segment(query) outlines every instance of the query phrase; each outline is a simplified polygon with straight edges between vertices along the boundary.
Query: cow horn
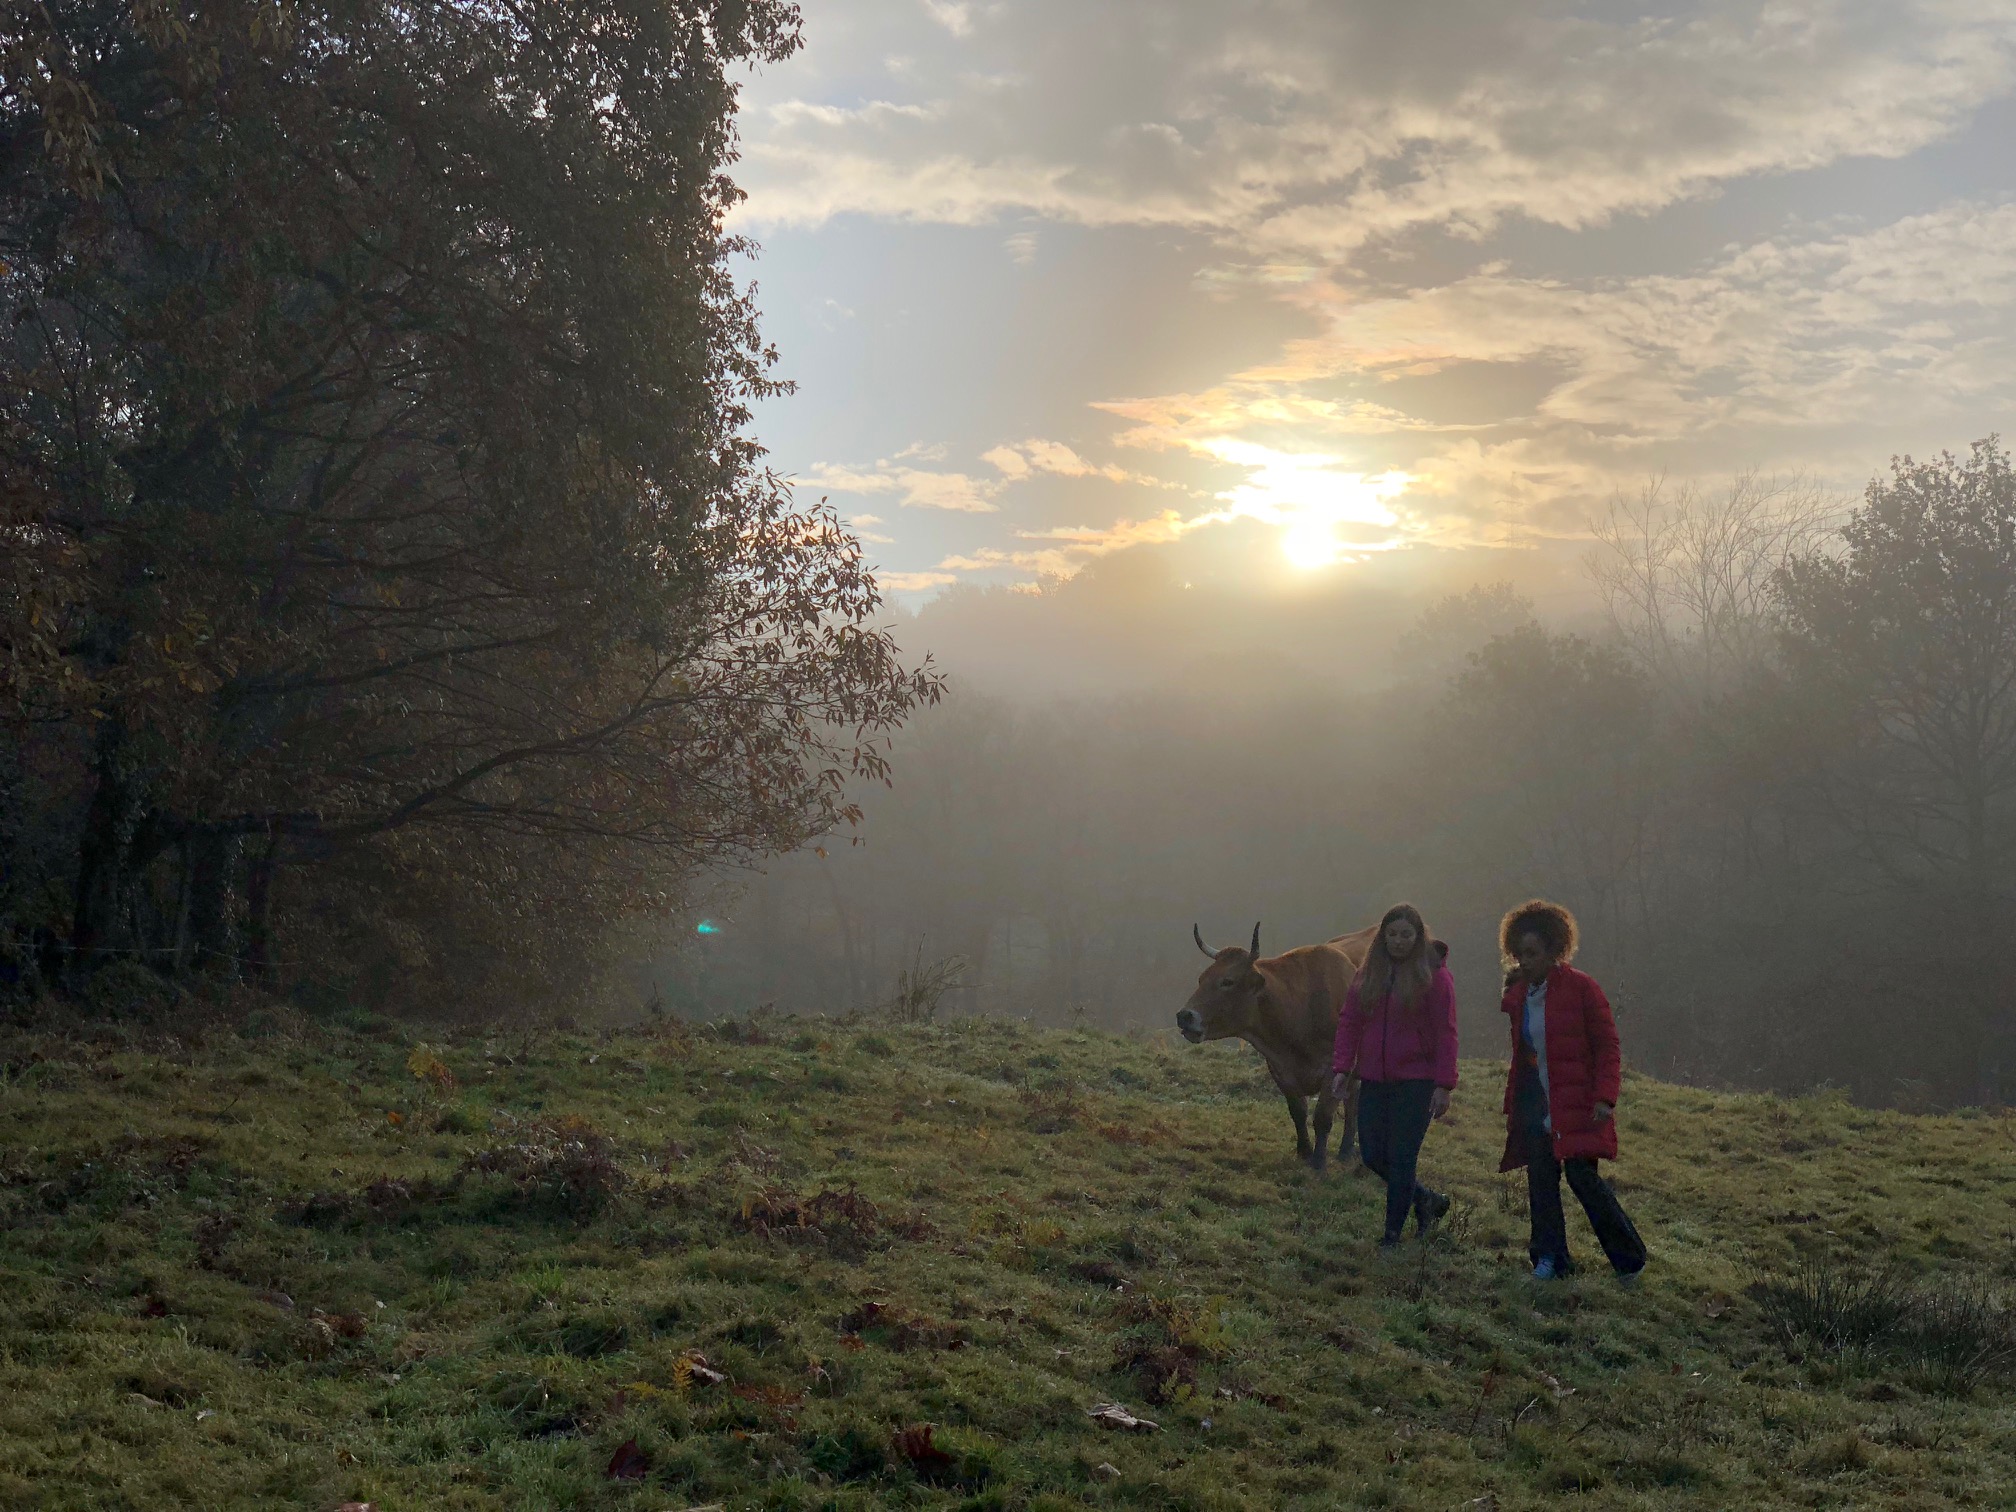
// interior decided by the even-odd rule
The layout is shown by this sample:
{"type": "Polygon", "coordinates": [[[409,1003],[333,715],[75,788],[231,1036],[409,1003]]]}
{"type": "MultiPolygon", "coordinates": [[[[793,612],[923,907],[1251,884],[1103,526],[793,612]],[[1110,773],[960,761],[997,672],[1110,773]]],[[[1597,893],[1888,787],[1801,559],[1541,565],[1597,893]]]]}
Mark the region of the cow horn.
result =
{"type": "Polygon", "coordinates": [[[1216,953],[1209,948],[1202,939],[1199,927],[1193,923],[1193,936],[1200,951],[1215,959],[1216,953]]]}
{"type": "Polygon", "coordinates": [[[1253,931],[1249,954],[1257,961],[1258,957],[1260,935],[1260,923],[1256,921],[1253,931]]]}

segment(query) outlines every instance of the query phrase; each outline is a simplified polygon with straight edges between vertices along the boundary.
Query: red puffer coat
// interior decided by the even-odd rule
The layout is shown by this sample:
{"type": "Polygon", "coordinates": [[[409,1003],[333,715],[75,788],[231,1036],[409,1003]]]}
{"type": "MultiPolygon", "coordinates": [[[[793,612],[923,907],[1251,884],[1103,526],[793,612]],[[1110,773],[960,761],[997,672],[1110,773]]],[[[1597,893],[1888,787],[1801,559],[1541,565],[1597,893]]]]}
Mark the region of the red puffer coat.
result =
{"type": "MultiPolygon", "coordinates": [[[[1618,1144],[1615,1119],[1599,1124],[1594,1121],[1595,1103],[1617,1104],[1621,1084],[1621,1048],[1610,1005],[1596,980],[1570,966],[1558,964],[1548,976],[1545,1010],[1545,1041],[1550,1113],[1556,1158],[1617,1158],[1618,1144]]],[[[1508,1136],[1501,1172],[1525,1166],[1526,1156],[1514,1116],[1515,1086],[1527,986],[1522,976],[1508,985],[1500,1005],[1510,1020],[1512,1059],[1504,1099],[1508,1136]]]]}

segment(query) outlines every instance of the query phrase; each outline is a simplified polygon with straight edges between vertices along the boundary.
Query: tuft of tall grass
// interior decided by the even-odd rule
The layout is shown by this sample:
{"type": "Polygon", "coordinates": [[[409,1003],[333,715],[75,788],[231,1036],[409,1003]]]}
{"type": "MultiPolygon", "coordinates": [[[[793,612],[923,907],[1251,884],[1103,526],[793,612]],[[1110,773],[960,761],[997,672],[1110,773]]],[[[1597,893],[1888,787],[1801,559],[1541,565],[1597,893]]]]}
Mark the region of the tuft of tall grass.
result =
{"type": "Polygon", "coordinates": [[[1823,1256],[1804,1258],[1786,1270],[1760,1274],[1750,1291],[1793,1360],[1809,1354],[1830,1357],[1859,1372],[1894,1370],[1944,1394],[1962,1394],[1990,1381],[2016,1377],[2016,1309],[2001,1292],[1973,1279],[1942,1275],[1915,1282],[1894,1265],[1823,1256]]]}

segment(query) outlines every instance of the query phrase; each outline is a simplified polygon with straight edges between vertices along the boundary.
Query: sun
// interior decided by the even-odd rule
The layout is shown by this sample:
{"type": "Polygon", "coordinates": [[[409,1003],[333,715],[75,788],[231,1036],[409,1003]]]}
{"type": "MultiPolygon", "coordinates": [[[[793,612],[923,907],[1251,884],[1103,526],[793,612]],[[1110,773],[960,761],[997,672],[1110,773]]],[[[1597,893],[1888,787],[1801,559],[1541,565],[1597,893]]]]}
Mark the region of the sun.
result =
{"type": "Polygon", "coordinates": [[[1315,571],[1335,564],[1345,552],[1331,521],[1319,518],[1301,518],[1283,527],[1279,537],[1280,550],[1291,566],[1304,571],[1315,571]]]}
{"type": "Polygon", "coordinates": [[[1248,479],[1219,496],[1227,506],[1225,518],[1249,518],[1279,527],[1279,548],[1290,565],[1301,571],[1319,570],[1370,551],[1388,550],[1402,543],[1400,516],[1386,502],[1401,494],[1415,479],[1398,469],[1375,475],[1343,470],[1346,459],[1321,453],[1291,453],[1226,437],[1209,448],[1220,459],[1250,469],[1248,479]]]}

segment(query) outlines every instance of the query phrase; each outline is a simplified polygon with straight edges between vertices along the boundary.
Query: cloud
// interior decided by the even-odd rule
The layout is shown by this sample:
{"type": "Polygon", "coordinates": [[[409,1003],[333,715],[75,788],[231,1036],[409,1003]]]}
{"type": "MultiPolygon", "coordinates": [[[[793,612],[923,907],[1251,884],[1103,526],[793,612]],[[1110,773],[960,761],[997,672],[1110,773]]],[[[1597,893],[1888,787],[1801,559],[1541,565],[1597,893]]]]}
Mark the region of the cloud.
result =
{"type": "Polygon", "coordinates": [[[1349,376],[1433,375],[1464,363],[1548,363],[1563,371],[1536,408],[1535,419],[1641,441],[1705,436],[1744,427],[1791,428],[1901,421],[1900,405],[1929,419],[1992,396],[2016,396],[2010,363],[2016,336],[2003,312],[2016,303],[2016,203],[1959,202],[1873,230],[1806,241],[1766,241],[1736,250],[1691,274],[1567,280],[1485,273],[1387,298],[1367,300],[1334,283],[1306,296],[1324,322],[1320,334],[1292,346],[1284,362],[1265,375],[1287,384],[1349,376]]]}
{"type": "Polygon", "coordinates": [[[956,37],[964,38],[970,34],[973,28],[973,14],[975,7],[970,0],[922,0],[923,6],[932,18],[956,37]]]}
{"type": "MultiPolygon", "coordinates": [[[[1017,213],[1091,226],[1188,227],[1262,258],[1329,262],[1424,226],[1475,239],[1514,216],[1577,230],[1706,195],[1743,177],[1808,170],[1851,157],[1899,158],[1951,133],[2016,79],[2016,12],[1996,0],[1821,0],[1795,7],[1749,0],[1660,14],[1634,6],[1458,0],[1430,7],[1309,5],[1300,0],[1164,0],[1152,9],[1033,0],[989,19],[990,76],[974,77],[962,53],[928,54],[900,78],[875,77],[874,88],[908,97],[849,106],[787,99],[751,123],[742,178],[752,195],[742,214],[756,225],[813,224],[844,213],[970,225],[1017,213]]],[[[866,6],[852,36],[864,84],[908,39],[913,10],[866,6]]],[[[971,29],[973,8],[932,0],[931,13],[955,36],[971,29]]]]}
{"type": "Polygon", "coordinates": [[[1219,460],[1243,471],[1243,480],[1217,495],[1217,507],[1190,514],[1169,508],[1144,518],[1123,518],[1107,526],[1075,525],[1015,529],[1014,539],[1034,544],[1015,549],[985,547],[948,556],[937,564],[943,570],[966,573],[1011,570],[1069,577],[1093,559],[1133,547],[1170,545],[1201,529],[1247,520],[1278,528],[1281,551],[1297,567],[1314,568],[1397,547],[1411,537],[1408,520],[1390,504],[1413,480],[1398,470],[1375,476],[1349,470],[1341,457],[1283,452],[1223,437],[1217,445],[1219,460]]]}
{"type": "Polygon", "coordinates": [[[1123,519],[1107,526],[1067,526],[1015,530],[1014,539],[1033,544],[1013,549],[985,547],[947,556],[937,564],[940,569],[958,573],[1013,571],[1044,576],[1071,577],[1093,559],[1135,546],[1171,544],[1203,526],[1221,522],[1228,517],[1216,512],[1188,517],[1173,509],[1144,519],[1123,519]]]}
{"type": "Polygon", "coordinates": [[[1595,501],[1655,469],[1713,467],[1731,455],[1764,465],[1826,468],[1843,437],[1943,434],[1965,439],[2016,396],[2016,202],[1964,200],[1873,228],[1803,239],[1780,237],[1726,250],[1692,272],[1571,278],[1515,274],[1501,263],[1444,283],[1369,298],[1347,274],[1308,281],[1294,295],[1317,327],[1271,362],[1241,371],[1210,390],[1101,402],[1097,407],[1125,422],[1118,444],[1246,462],[1255,444],[1290,454],[1334,447],[1330,468],[1403,469],[1415,480],[1393,507],[1401,533],[1447,545],[1498,544],[1581,531],[1595,501]],[[1407,409],[1463,388],[1480,372],[1515,376],[1526,394],[1483,422],[1432,422],[1407,409]],[[1394,403],[1335,395],[1341,386],[1394,394],[1394,403]]]}
{"type": "Polygon", "coordinates": [[[1066,444],[1037,438],[1010,445],[1000,445],[982,454],[981,460],[991,463],[1009,482],[1020,482],[1040,473],[1070,478],[1099,477],[1113,482],[1161,488],[1180,486],[1114,465],[1089,462],[1066,444]]]}
{"type": "Polygon", "coordinates": [[[801,481],[804,485],[831,493],[860,495],[893,494],[903,507],[971,513],[992,513],[998,508],[993,497],[999,485],[956,472],[937,472],[900,466],[884,459],[868,469],[824,463],[809,468],[801,481]]]}
{"type": "Polygon", "coordinates": [[[1372,401],[1315,396],[1282,386],[1270,368],[1256,368],[1208,391],[1095,402],[1091,407],[1135,423],[1115,437],[1118,444],[1137,448],[1182,450],[1215,456],[1214,445],[1228,433],[1257,434],[1302,440],[1383,435],[1398,432],[1466,429],[1470,427],[1435,424],[1372,401]]]}
{"type": "Polygon", "coordinates": [[[889,571],[877,570],[874,574],[877,584],[885,592],[925,592],[950,585],[958,581],[957,574],[941,571],[889,571]]]}
{"type": "Polygon", "coordinates": [[[1004,246],[1013,262],[1019,266],[1028,267],[1035,261],[1039,240],[1037,233],[1030,231],[1020,231],[1006,238],[1004,246]]]}

